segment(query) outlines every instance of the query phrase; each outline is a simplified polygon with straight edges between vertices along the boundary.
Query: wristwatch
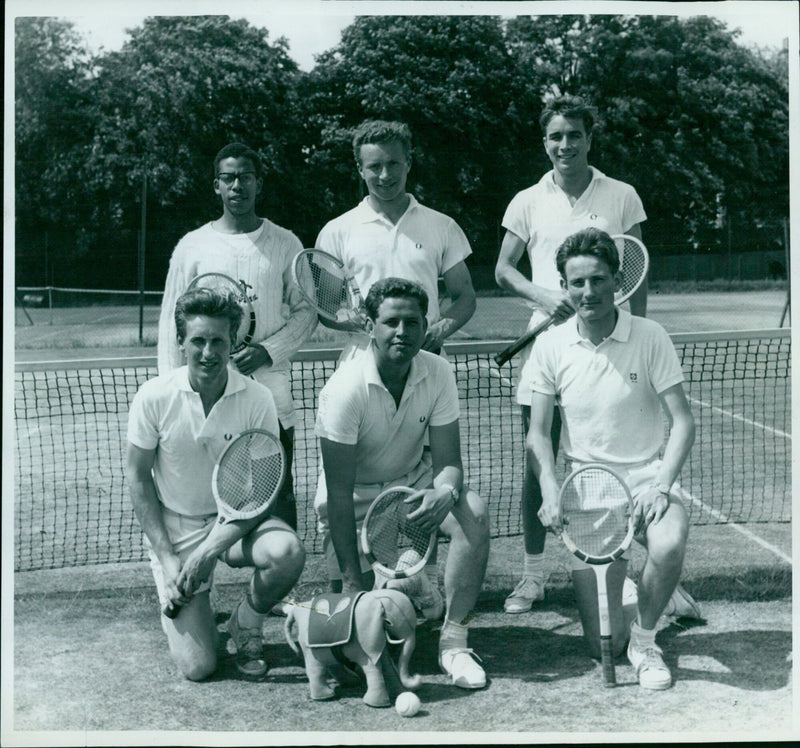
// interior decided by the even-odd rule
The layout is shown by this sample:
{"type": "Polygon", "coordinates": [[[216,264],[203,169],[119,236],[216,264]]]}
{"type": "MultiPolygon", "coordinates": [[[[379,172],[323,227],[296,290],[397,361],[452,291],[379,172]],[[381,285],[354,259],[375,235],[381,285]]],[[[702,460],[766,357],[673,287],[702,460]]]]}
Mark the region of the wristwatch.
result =
{"type": "Polygon", "coordinates": [[[450,484],[442,484],[439,488],[444,488],[449,491],[454,503],[454,505],[458,502],[460,494],[458,490],[454,486],[450,484]]]}

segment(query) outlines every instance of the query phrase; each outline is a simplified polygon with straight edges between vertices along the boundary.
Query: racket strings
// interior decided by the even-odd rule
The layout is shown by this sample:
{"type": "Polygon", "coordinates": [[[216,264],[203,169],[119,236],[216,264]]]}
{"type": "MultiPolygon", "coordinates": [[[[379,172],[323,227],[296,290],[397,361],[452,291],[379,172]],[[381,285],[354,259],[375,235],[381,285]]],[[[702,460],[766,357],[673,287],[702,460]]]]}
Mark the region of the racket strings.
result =
{"type": "Polygon", "coordinates": [[[236,335],[236,344],[241,345],[249,335],[253,312],[252,307],[244,289],[243,285],[226,275],[214,273],[209,273],[197,277],[190,283],[190,288],[205,288],[216,292],[221,295],[231,297],[241,307],[243,312],[236,335]]]}
{"type": "Polygon", "coordinates": [[[565,487],[562,499],[562,514],[565,530],[577,548],[588,555],[600,557],[611,554],[624,543],[627,537],[631,519],[628,493],[615,477],[605,471],[597,470],[588,470],[581,473],[565,487]]]}
{"type": "Polygon", "coordinates": [[[310,289],[318,309],[335,318],[340,310],[354,309],[355,303],[352,297],[349,284],[342,267],[326,256],[315,253],[305,253],[300,263],[301,286],[308,295],[310,289]]]}
{"type": "Polygon", "coordinates": [[[389,494],[371,508],[371,512],[365,524],[366,542],[372,555],[377,562],[388,568],[399,569],[411,566],[412,553],[420,558],[425,555],[430,541],[430,535],[408,520],[406,516],[420,506],[421,501],[407,504],[404,501],[408,494],[404,492],[393,494],[389,494]]]}
{"type": "Polygon", "coordinates": [[[265,506],[277,492],[282,482],[284,462],[282,453],[277,442],[263,434],[254,434],[240,439],[227,450],[220,463],[217,475],[217,491],[220,499],[234,512],[245,514],[265,506]]]}
{"type": "Polygon", "coordinates": [[[618,247],[620,256],[620,270],[622,277],[621,287],[616,296],[627,296],[639,285],[648,268],[648,260],[641,247],[638,243],[625,238],[618,247]]]}

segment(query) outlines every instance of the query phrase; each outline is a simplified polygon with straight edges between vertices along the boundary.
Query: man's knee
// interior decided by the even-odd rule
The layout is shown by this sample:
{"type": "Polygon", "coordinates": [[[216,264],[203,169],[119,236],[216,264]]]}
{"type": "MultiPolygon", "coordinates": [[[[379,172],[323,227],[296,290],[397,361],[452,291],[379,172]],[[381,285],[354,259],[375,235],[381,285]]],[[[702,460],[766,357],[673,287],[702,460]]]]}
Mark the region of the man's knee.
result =
{"type": "Polygon", "coordinates": [[[255,554],[256,568],[263,568],[272,567],[284,570],[289,574],[295,573],[299,575],[304,566],[306,555],[305,549],[297,534],[286,532],[274,532],[267,536],[259,553],[255,554]]]}
{"type": "Polygon", "coordinates": [[[649,558],[660,565],[667,564],[681,563],[685,554],[688,539],[689,525],[687,514],[681,504],[677,503],[671,505],[668,513],[657,523],[649,527],[647,533],[647,545],[649,558]]]}
{"type": "Polygon", "coordinates": [[[463,491],[459,504],[452,513],[456,521],[451,526],[451,538],[455,539],[459,534],[463,534],[466,541],[472,546],[488,546],[490,533],[490,523],[488,506],[487,502],[474,491],[468,488],[463,491]]]}
{"type": "Polygon", "coordinates": [[[190,681],[201,681],[211,676],[216,669],[217,663],[216,652],[206,651],[208,652],[194,652],[190,655],[173,652],[173,658],[183,676],[190,681]]]}

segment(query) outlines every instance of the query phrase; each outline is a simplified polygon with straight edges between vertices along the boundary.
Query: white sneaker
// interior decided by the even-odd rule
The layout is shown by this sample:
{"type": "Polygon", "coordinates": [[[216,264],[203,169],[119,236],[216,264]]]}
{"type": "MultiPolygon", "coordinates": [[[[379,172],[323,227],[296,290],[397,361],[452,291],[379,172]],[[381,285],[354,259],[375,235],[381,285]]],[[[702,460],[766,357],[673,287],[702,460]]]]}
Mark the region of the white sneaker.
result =
{"type": "Polygon", "coordinates": [[[439,652],[439,663],[442,670],[451,677],[453,684],[460,688],[471,689],[483,688],[486,684],[486,676],[483,669],[474,658],[478,657],[471,648],[452,648],[439,652]]]}
{"type": "Polygon", "coordinates": [[[671,596],[664,611],[664,615],[678,618],[681,617],[697,619],[702,619],[701,608],[688,592],[679,584],[678,584],[671,596]]]}
{"type": "Polygon", "coordinates": [[[662,650],[655,644],[650,645],[640,648],[634,643],[634,639],[632,635],[628,645],[627,654],[628,658],[635,670],[641,687],[651,690],[665,690],[671,686],[671,674],[664,662],[662,656],[662,650]]]}
{"type": "Polygon", "coordinates": [[[530,611],[534,602],[543,600],[545,596],[544,585],[529,577],[523,577],[511,593],[506,599],[504,603],[504,609],[506,613],[522,613],[530,611]]]}

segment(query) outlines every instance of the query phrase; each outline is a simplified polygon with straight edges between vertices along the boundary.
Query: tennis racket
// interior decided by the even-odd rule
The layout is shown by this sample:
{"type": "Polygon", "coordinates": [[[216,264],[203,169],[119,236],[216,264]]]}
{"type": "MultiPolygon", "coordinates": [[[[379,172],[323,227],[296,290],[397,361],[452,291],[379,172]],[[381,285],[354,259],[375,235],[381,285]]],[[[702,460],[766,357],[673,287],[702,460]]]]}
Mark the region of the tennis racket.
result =
{"type": "MultiPolygon", "coordinates": [[[[615,294],[615,303],[620,304],[630,298],[640,287],[646,278],[649,267],[649,256],[646,248],[639,238],[627,235],[615,235],[611,237],[616,243],[620,256],[620,270],[622,277],[621,287],[615,294]]],[[[502,366],[537,337],[542,332],[550,327],[555,321],[555,317],[551,316],[529,331],[524,334],[499,353],[495,355],[494,359],[498,366],[502,366]]]]}
{"type": "Polygon", "coordinates": [[[437,532],[427,533],[408,520],[407,515],[417,509],[422,501],[421,495],[416,502],[405,503],[406,498],[421,492],[405,487],[395,486],[384,491],[375,498],[368,509],[361,529],[361,545],[363,553],[377,574],[389,579],[403,579],[412,577],[423,570],[433,551],[437,532]]]}
{"type": "Polygon", "coordinates": [[[226,295],[233,295],[241,307],[243,312],[242,318],[231,353],[237,353],[245,348],[251,341],[255,332],[256,322],[256,316],[246,290],[251,287],[243,281],[237,281],[227,275],[219,273],[204,273],[192,279],[187,290],[198,288],[207,288],[226,295]]]}
{"type": "Polygon", "coordinates": [[[322,319],[338,323],[352,323],[364,329],[366,325],[366,317],[362,295],[353,277],[338,258],[320,249],[305,249],[296,256],[292,267],[293,279],[301,293],[317,312],[322,319]]]}
{"type": "Polygon", "coordinates": [[[591,566],[595,573],[597,585],[601,657],[605,686],[610,687],[616,684],[615,668],[612,653],[612,637],[606,579],[607,572],[611,563],[621,557],[630,545],[634,534],[633,516],[634,510],[633,499],[626,483],[615,471],[602,465],[590,463],[575,469],[566,479],[559,494],[559,506],[562,541],[575,556],[591,566]]]}
{"type": "MultiPolygon", "coordinates": [[[[286,469],[285,453],[277,437],[264,430],[254,429],[241,432],[224,449],[215,465],[212,476],[212,491],[219,512],[218,522],[222,523],[232,521],[249,519],[264,513],[273,505],[284,480],[286,469]]],[[[161,610],[167,618],[175,618],[181,608],[170,603],[161,610]]]]}

